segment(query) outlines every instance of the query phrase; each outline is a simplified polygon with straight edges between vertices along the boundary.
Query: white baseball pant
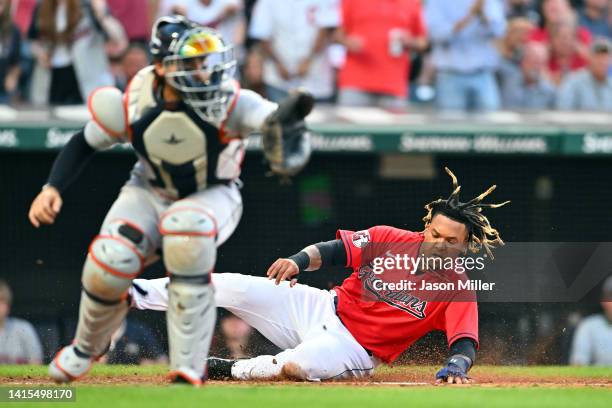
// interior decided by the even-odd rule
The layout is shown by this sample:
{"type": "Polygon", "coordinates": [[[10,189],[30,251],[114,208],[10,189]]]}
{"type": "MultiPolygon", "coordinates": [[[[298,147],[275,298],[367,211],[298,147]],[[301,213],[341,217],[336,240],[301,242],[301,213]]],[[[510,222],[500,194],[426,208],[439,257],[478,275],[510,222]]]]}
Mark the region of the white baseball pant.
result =
{"type": "MultiPolygon", "coordinates": [[[[213,274],[216,305],[228,310],[253,327],[283,351],[275,356],[265,355],[238,361],[232,368],[232,375],[235,379],[246,380],[272,379],[288,372],[282,370],[292,366],[291,375],[295,376],[295,367],[302,379],[313,381],[354,378],[362,378],[370,375],[378,363],[377,359],[369,355],[345,327],[335,313],[334,293],[299,284],[291,288],[288,282],[282,282],[278,287],[268,278],[229,273],[213,274]]],[[[137,279],[133,283],[142,289],[142,293],[131,287],[132,307],[139,309],[167,310],[167,278],[151,280],[137,279]]]]}

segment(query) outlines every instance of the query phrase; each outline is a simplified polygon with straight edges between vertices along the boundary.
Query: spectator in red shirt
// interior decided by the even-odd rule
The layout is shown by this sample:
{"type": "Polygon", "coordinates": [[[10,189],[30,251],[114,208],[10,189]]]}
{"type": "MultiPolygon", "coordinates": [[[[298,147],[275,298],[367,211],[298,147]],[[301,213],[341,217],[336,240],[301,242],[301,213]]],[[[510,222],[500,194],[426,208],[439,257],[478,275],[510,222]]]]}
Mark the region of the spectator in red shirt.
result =
{"type": "Polygon", "coordinates": [[[23,37],[25,37],[31,24],[31,20],[35,9],[36,8],[37,0],[12,0],[12,6],[13,20],[18,27],[23,37]]]}
{"type": "Polygon", "coordinates": [[[580,69],[587,65],[588,57],[588,51],[592,36],[586,28],[577,26],[576,21],[576,16],[567,0],[544,0],[542,4],[542,11],[543,21],[541,27],[534,29],[530,36],[530,41],[535,41],[547,44],[550,50],[549,69],[549,76],[557,85],[566,73],[580,69]]]}
{"type": "Polygon", "coordinates": [[[409,51],[423,51],[427,45],[426,30],[420,0],[342,0],[342,24],[339,33],[340,41],[347,49],[346,61],[339,73],[339,104],[354,106],[379,106],[391,108],[405,108],[409,74],[409,51]]]}
{"type": "Polygon", "coordinates": [[[151,31],[151,16],[155,16],[156,11],[151,9],[149,0],[132,0],[128,1],[122,0],[107,0],[108,6],[112,15],[121,23],[125,30],[129,41],[132,42],[139,42],[144,44],[148,43],[151,31]]]}
{"type": "Polygon", "coordinates": [[[584,42],[579,38],[577,29],[573,22],[568,22],[557,26],[551,30],[551,37],[549,41],[550,55],[548,65],[549,77],[558,85],[568,73],[582,69],[588,65],[588,48],[584,48],[591,43],[591,38],[589,34],[588,39],[584,42]]]}

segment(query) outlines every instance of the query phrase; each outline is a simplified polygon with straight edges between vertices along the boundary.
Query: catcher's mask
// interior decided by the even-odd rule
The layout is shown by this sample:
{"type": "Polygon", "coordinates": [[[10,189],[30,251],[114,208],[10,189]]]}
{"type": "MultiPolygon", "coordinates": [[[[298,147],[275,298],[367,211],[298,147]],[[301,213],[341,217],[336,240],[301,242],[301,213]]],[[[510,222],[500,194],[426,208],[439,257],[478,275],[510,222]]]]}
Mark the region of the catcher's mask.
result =
{"type": "Polygon", "coordinates": [[[168,84],[179,91],[185,103],[191,106],[202,119],[209,122],[218,123],[224,120],[227,113],[228,103],[234,91],[232,81],[236,67],[236,60],[234,56],[233,47],[224,43],[220,34],[210,28],[198,27],[186,31],[170,45],[170,55],[163,59],[164,76],[168,84]]]}

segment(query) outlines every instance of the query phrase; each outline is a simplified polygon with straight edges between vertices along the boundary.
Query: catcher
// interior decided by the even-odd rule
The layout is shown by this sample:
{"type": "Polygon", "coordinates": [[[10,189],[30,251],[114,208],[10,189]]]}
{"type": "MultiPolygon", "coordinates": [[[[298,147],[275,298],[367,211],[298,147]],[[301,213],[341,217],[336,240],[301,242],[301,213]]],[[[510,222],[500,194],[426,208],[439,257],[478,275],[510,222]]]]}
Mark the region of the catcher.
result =
{"type": "Polygon", "coordinates": [[[125,318],[128,308],[125,299],[131,283],[155,257],[160,248],[169,277],[167,318],[170,356],[170,379],[198,385],[205,379],[206,362],[216,316],[213,288],[209,279],[216,262],[217,247],[224,243],[234,231],[242,214],[242,204],[238,179],[245,149],[243,139],[253,131],[262,131],[264,152],[272,171],[284,176],[296,174],[307,162],[310,154],[309,135],[304,122],[313,105],[313,98],[300,90],[279,105],[265,100],[253,92],[240,89],[233,77],[236,62],[231,49],[215,31],[197,25],[181,17],[161,17],[153,28],[150,50],[154,57],[154,64],[140,71],[123,94],[116,88],[101,88],[91,94],[88,104],[92,119],[69,142],[56,159],[47,182],[32,204],[29,214],[30,221],[36,227],[54,222],[62,206],[61,195],[94,152],[121,143],[130,143],[138,159],[129,179],[105,218],[99,234],[92,242],[82,272],[82,292],[76,336],[73,343],[59,351],[49,367],[50,377],[59,382],[73,381],[86,374],[95,360],[106,352],[112,335],[125,318]]]}
{"type": "MultiPolygon", "coordinates": [[[[468,372],[473,365],[478,344],[478,315],[475,294],[472,290],[437,291],[433,294],[421,289],[424,285],[464,281],[466,277],[444,267],[440,269],[426,269],[425,263],[400,277],[410,276],[415,285],[415,290],[395,289],[387,283],[399,283],[392,275],[375,273],[373,261],[381,257],[392,260],[401,252],[415,259],[457,259],[468,251],[477,253],[484,249],[490,257],[493,248],[504,243],[481,211],[486,208],[494,208],[507,204],[483,204],[482,199],[494,190],[495,186],[467,203],[459,202],[460,188],[454,175],[447,169],[453,180],[453,192],[447,200],[439,199],[428,204],[424,231],[417,233],[386,226],[378,226],[359,232],[339,230],[335,240],[311,245],[295,255],[275,261],[267,272],[267,278],[225,273],[215,275],[217,305],[227,309],[255,328],[283,351],[275,356],[265,355],[237,361],[209,357],[209,379],[259,380],[280,377],[315,381],[369,376],[378,364],[392,362],[410,345],[432,330],[442,330],[446,334],[450,351],[445,366],[435,375],[438,383],[470,383],[468,372]],[[334,265],[350,266],[354,271],[341,285],[329,291],[296,284],[297,274],[334,265]]],[[[153,280],[135,279],[128,301],[133,308],[164,310],[168,307],[168,282],[166,278],[153,280]]]]}

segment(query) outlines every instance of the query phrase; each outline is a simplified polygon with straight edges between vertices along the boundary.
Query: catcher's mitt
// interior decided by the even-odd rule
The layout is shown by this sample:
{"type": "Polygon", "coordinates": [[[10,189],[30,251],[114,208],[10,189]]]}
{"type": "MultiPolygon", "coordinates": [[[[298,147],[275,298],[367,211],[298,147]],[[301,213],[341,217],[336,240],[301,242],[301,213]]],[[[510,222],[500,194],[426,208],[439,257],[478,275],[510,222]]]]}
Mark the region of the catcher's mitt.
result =
{"type": "Polygon", "coordinates": [[[292,92],[284,101],[280,103],[278,109],[267,117],[262,128],[262,138],[264,155],[274,173],[285,176],[291,176],[297,174],[307,163],[311,155],[310,134],[306,126],[304,119],[311,111],[314,105],[314,99],[312,95],[304,90],[299,89],[292,92]]]}

